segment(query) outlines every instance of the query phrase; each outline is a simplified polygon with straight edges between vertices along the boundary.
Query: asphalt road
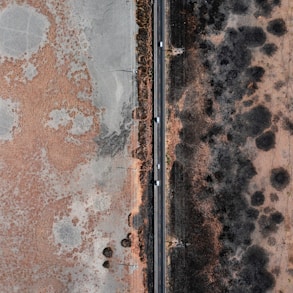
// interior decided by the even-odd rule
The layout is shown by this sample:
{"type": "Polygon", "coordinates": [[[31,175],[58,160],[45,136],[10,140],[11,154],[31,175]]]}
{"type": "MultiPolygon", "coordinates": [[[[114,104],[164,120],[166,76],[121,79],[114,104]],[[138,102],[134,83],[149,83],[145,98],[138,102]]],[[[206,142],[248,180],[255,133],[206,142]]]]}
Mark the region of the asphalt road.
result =
{"type": "Polygon", "coordinates": [[[160,182],[159,186],[154,185],[154,293],[165,293],[166,289],[166,249],[165,245],[166,241],[165,200],[165,0],[154,0],[154,8],[154,57],[154,117],[159,117],[161,123],[154,122],[154,180],[160,182]],[[159,163],[160,168],[157,167],[159,163]],[[162,47],[160,44],[162,41],[162,47]]]}

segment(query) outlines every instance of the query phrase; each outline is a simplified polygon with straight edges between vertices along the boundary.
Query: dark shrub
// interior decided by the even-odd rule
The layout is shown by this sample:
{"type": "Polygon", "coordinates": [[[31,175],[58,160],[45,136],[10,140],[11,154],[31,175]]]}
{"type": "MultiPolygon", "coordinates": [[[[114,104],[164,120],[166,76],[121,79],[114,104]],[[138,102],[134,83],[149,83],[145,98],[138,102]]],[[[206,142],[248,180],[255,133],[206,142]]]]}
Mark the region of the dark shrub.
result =
{"type": "Polygon", "coordinates": [[[267,43],[269,44],[265,44],[261,49],[261,50],[265,55],[270,56],[270,57],[274,55],[278,49],[278,48],[275,44],[271,43],[267,43]]]}
{"type": "Polygon", "coordinates": [[[267,131],[256,138],[255,142],[257,147],[258,148],[265,151],[269,151],[271,149],[275,147],[275,134],[271,131],[267,131]]]}
{"type": "Polygon", "coordinates": [[[251,197],[251,205],[255,206],[259,206],[263,204],[265,199],[265,198],[264,194],[260,191],[256,191],[251,197]]]}
{"type": "Polygon", "coordinates": [[[289,184],[290,180],[290,176],[288,172],[288,171],[281,167],[279,168],[272,169],[270,178],[271,184],[276,190],[280,191],[282,190],[289,184]]]}
{"type": "Polygon", "coordinates": [[[281,37],[279,36],[283,36],[287,31],[286,24],[284,20],[280,18],[276,19],[275,19],[269,22],[267,27],[267,31],[272,34],[281,37]]]}
{"type": "Polygon", "coordinates": [[[105,249],[104,247],[103,254],[104,256],[108,258],[111,258],[113,254],[113,251],[111,247],[106,247],[105,249]]]}
{"type": "Polygon", "coordinates": [[[266,39],[266,35],[262,28],[260,27],[247,26],[243,26],[238,28],[238,30],[242,33],[243,39],[244,44],[248,46],[249,47],[256,47],[261,46],[265,43],[266,39]]]}

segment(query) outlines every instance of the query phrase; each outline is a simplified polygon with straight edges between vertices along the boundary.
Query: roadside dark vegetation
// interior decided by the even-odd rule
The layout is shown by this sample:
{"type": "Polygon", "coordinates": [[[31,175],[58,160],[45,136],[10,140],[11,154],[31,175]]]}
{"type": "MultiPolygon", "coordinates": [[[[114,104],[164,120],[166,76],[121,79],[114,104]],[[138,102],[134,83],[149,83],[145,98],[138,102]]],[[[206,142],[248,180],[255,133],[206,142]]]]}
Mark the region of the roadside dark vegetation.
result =
{"type": "MultiPolygon", "coordinates": [[[[128,221],[137,231],[139,242],[139,257],[141,261],[146,263],[146,269],[144,272],[144,287],[146,291],[153,292],[154,287],[153,280],[153,244],[153,200],[152,177],[153,162],[152,155],[153,151],[152,146],[153,142],[152,131],[152,123],[153,115],[152,106],[153,102],[152,97],[152,73],[153,67],[152,44],[153,40],[152,33],[152,6],[149,0],[136,0],[136,22],[138,26],[138,31],[136,37],[137,44],[136,51],[137,65],[138,67],[136,76],[138,100],[138,106],[136,110],[133,114],[133,118],[138,120],[138,147],[132,153],[133,157],[141,161],[141,166],[139,172],[140,185],[142,189],[142,202],[137,215],[131,215],[132,224],[130,218],[128,221]]],[[[123,247],[131,247],[131,240],[128,233],[128,236],[120,242],[123,247]]]]}

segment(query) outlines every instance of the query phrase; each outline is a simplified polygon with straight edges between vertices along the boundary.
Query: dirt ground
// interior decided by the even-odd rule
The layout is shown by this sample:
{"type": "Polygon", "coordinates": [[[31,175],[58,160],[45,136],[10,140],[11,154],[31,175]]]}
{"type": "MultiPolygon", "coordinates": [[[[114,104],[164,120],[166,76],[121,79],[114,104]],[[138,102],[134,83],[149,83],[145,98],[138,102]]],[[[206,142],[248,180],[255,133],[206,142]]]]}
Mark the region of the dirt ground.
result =
{"type": "Polygon", "coordinates": [[[289,1],[223,1],[170,1],[169,77],[168,138],[169,202],[169,280],[170,292],[269,292],[284,293],[293,291],[292,269],[293,259],[292,248],[292,169],[291,146],[293,130],[292,103],[292,20],[293,4],[289,1]],[[180,47],[184,53],[177,54],[180,47]]]}
{"type": "Polygon", "coordinates": [[[151,150],[144,149],[142,137],[151,140],[150,121],[151,85],[146,76],[147,86],[138,85],[135,74],[141,71],[140,62],[137,58],[137,35],[136,5],[134,1],[49,0],[37,1],[31,0],[15,1],[5,0],[0,2],[0,169],[1,176],[0,191],[0,235],[0,292],[21,292],[144,292],[147,280],[145,237],[141,228],[149,225],[144,221],[143,194],[148,192],[148,173],[151,168],[151,150]],[[148,92],[141,105],[139,99],[139,86],[148,92]]]}

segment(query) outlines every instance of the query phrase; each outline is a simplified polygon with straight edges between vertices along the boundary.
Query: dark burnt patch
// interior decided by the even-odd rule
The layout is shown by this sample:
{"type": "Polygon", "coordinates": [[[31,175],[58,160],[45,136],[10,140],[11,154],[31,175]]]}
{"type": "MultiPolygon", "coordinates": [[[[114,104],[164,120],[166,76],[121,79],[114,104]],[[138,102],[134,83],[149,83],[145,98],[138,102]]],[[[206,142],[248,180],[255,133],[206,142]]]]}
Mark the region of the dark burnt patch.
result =
{"type": "Polygon", "coordinates": [[[242,269],[239,274],[239,278],[233,284],[230,292],[265,292],[269,289],[273,288],[275,281],[274,277],[271,273],[267,271],[267,267],[269,259],[267,254],[263,248],[257,245],[253,245],[247,249],[244,255],[241,263],[242,269]]]}
{"type": "Polygon", "coordinates": [[[225,0],[218,0],[210,1],[198,0],[193,6],[194,15],[197,20],[197,26],[194,32],[198,35],[209,33],[211,32],[216,33],[221,30],[225,27],[227,21],[227,17],[226,13],[225,13],[228,7],[225,0]]]}
{"type": "MultiPolygon", "coordinates": [[[[194,44],[189,41],[181,61],[176,64],[171,62],[171,101],[177,110],[175,102],[179,100],[180,94],[191,80],[198,82],[205,90],[199,90],[190,96],[190,104],[184,103],[184,110],[177,114],[183,125],[180,135],[181,142],[175,147],[176,159],[172,166],[170,180],[170,228],[172,236],[180,241],[180,245],[170,250],[171,267],[171,292],[263,292],[274,286],[274,279],[266,269],[267,261],[259,262],[256,268],[249,256],[250,248],[252,244],[251,236],[260,217],[258,209],[254,208],[247,199],[248,189],[251,180],[256,174],[256,170],[247,154],[242,153],[241,147],[248,137],[258,138],[271,126],[272,114],[264,105],[257,105],[258,100],[248,102],[244,113],[237,112],[235,106],[243,97],[257,88],[257,84],[262,81],[265,73],[263,67],[251,66],[252,54],[260,46],[262,51],[267,38],[262,27],[243,26],[238,29],[227,28],[224,39],[218,46],[202,39],[211,33],[216,33],[225,26],[228,13],[243,14],[249,12],[249,1],[179,1],[171,0],[171,7],[176,2],[181,8],[173,11],[173,13],[185,13],[185,16],[175,16],[189,21],[192,13],[196,26],[190,26],[189,32],[195,40],[194,44]],[[222,225],[222,230],[217,240],[206,215],[199,207],[207,200],[213,203],[213,215],[222,225]],[[211,156],[209,164],[200,176],[197,172],[199,167],[197,153],[198,147],[203,142],[210,145],[211,156]],[[191,48],[195,48],[198,53],[196,62],[190,62],[191,48]],[[244,252],[245,260],[235,260],[240,247],[244,252]],[[221,122],[220,126],[213,121],[216,108],[221,122]],[[215,250],[215,243],[223,248],[218,256],[215,250]],[[187,2],[191,5],[192,9],[181,10],[187,2]],[[207,273],[208,267],[212,272],[215,283],[210,282],[211,271],[207,273]],[[197,72],[191,79],[189,73],[193,72],[197,72]],[[199,76],[198,67],[204,75],[199,76]],[[176,82],[172,82],[172,78],[177,78],[176,82]],[[199,127],[200,121],[205,121],[199,127]],[[196,104],[195,108],[189,106],[196,104]],[[206,80],[201,77],[207,76],[206,80]]],[[[178,44],[184,44],[187,33],[182,31],[178,44]]],[[[261,256],[267,256],[264,250],[259,247],[261,256]]],[[[181,33],[178,29],[177,34],[181,33]]]]}
{"type": "Polygon", "coordinates": [[[274,89],[278,91],[285,86],[286,83],[284,81],[280,80],[274,83],[274,89]]]}
{"type": "Polygon", "coordinates": [[[256,220],[257,219],[259,215],[259,211],[257,209],[253,208],[248,208],[246,211],[247,217],[252,220],[256,220]]]}
{"type": "Polygon", "coordinates": [[[211,116],[213,113],[213,100],[211,99],[206,99],[204,105],[205,103],[204,107],[205,113],[209,116],[211,116]]]}
{"type": "Polygon", "coordinates": [[[232,3],[232,11],[235,15],[236,14],[242,15],[247,13],[248,11],[248,9],[250,5],[250,1],[238,0],[234,0],[232,3]]]}
{"type": "Polygon", "coordinates": [[[262,16],[269,17],[271,14],[274,8],[275,7],[280,5],[281,3],[281,1],[279,0],[254,0],[255,4],[257,8],[256,16],[262,16]]]}
{"type": "Polygon", "coordinates": [[[215,46],[211,41],[207,40],[203,40],[199,41],[199,49],[200,49],[202,53],[207,54],[208,54],[214,51],[215,50],[215,46]]]}
{"type": "Polygon", "coordinates": [[[244,265],[252,265],[258,268],[261,267],[263,267],[267,265],[269,261],[269,258],[267,254],[263,248],[259,246],[255,245],[249,247],[243,257],[242,261],[244,265]]]}
{"type": "Polygon", "coordinates": [[[277,18],[277,19],[272,20],[268,22],[267,29],[268,32],[276,36],[280,37],[287,33],[287,29],[285,21],[281,18],[277,18]]]}
{"type": "Polygon", "coordinates": [[[271,235],[272,233],[276,233],[278,231],[279,225],[280,224],[282,223],[284,219],[283,215],[279,212],[275,212],[268,216],[267,215],[263,215],[259,218],[258,222],[262,236],[266,238],[267,237],[271,235]]]}
{"type": "Polygon", "coordinates": [[[275,147],[275,134],[271,131],[267,131],[265,132],[256,138],[255,142],[257,147],[258,148],[264,151],[268,151],[275,147]]]}
{"type": "Polygon", "coordinates": [[[252,55],[250,50],[244,40],[243,33],[237,30],[230,28],[228,28],[225,33],[224,41],[216,48],[214,56],[216,60],[211,63],[211,75],[213,71],[218,71],[219,75],[213,75],[211,82],[216,100],[225,106],[228,115],[232,115],[227,111],[234,111],[233,106],[233,102],[241,99],[246,92],[246,89],[242,82],[243,72],[247,69],[251,62],[252,55]]]}
{"type": "Polygon", "coordinates": [[[283,222],[284,218],[284,216],[278,211],[274,212],[270,215],[270,217],[271,221],[277,224],[279,224],[283,222]]]}
{"type": "MultiPolygon", "coordinates": [[[[183,164],[176,160],[172,165],[170,184],[172,192],[171,201],[171,232],[183,244],[170,250],[171,263],[171,292],[203,292],[208,285],[208,280],[204,274],[205,267],[213,261],[215,257],[214,247],[212,244],[212,238],[213,232],[209,227],[204,225],[205,217],[197,208],[194,202],[194,196],[192,179],[189,173],[183,164]]],[[[221,288],[220,280],[216,280],[216,287],[221,288]]]]}
{"type": "Polygon", "coordinates": [[[184,127],[180,130],[179,135],[180,139],[186,143],[190,145],[194,145],[197,141],[197,137],[194,132],[194,129],[191,127],[185,126],[187,127],[184,127]]]}
{"type": "MultiPolygon", "coordinates": [[[[214,287],[216,291],[214,292],[223,292],[223,287],[219,284],[219,280],[216,280],[216,284],[211,285],[208,279],[203,272],[206,265],[208,265],[211,260],[209,259],[210,252],[208,247],[204,247],[204,245],[208,246],[208,243],[203,243],[198,239],[198,245],[190,245],[190,243],[187,245],[182,247],[172,248],[170,252],[171,264],[171,275],[170,292],[197,292],[202,293],[207,292],[206,288],[214,287]],[[188,271],[185,270],[188,268],[188,271]]],[[[207,236],[205,232],[202,236],[207,236]]]]}
{"type": "Polygon", "coordinates": [[[195,112],[190,109],[186,109],[184,110],[179,113],[179,117],[182,122],[187,125],[187,124],[191,124],[190,126],[195,123],[197,123],[198,119],[198,118],[195,112]]]}
{"type": "Polygon", "coordinates": [[[210,143],[211,144],[215,142],[215,140],[216,136],[222,133],[222,126],[218,125],[219,124],[214,124],[213,126],[209,128],[208,132],[201,136],[201,141],[210,143]]]}
{"type": "Polygon", "coordinates": [[[234,69],[229,71],[227,72],[229,73],[227,73],[225,81],[228,86],[230,86],[234,84],[236,79],[237,79],[238,75],[239,75],[239,71],[234,69]]]}
{"type": "Polygon", "coordinates": [[[235,142],[238,144],[241,144],[245,142],[247,137],[255,137],[259,135],[267,128],[271,125],[271,118],[272,116],[270,111],[264,106],[260,105],[253,108],[249,111],[242,114],[236,115],[235,119],[232,125],[234,131],[233,140],[235,142]]]}
{"type": "Polygon", "coordinates": [[[264,68],[259,66],[252,66],[254,67],[250,67],[246,70],[246,74],[249,80],[249,82],[260,82],[265,72],[264,68]]]}
{"type": "Polygon", "coordinates": [[[272,169],[270,179],[271,184],[276,190],[280,191],[286,188],[290,181],[290,176],[287,170],[282,167],[278,168],[272,169]]]}
{"type": "Polygon", "coordinates": [[[175,151],[176,157],[178,160],[184,164],[188,165],[195,160],[194,159],[194,153],[196,149],[195,146],[187,144],[188,143],[183,142],[176,145],[175,151]]]}
{"type": "Polygon", "coordinates": [[[254,206],[259,206],[263,204],[265,199],[265,197],[263,193],[264,192],[258,191],[257,191],[253,193],[251,197],[251,205],[254,206]]]}
{"type": "Polygon", "coordinates": [[[245,72],[245,77],[242,78],[242,82],[244,87],[246,88],[246,93],[247,95],[251,95],[255,93],[255,92],[258,88],[257,83],[261,81],[265,71],[263,68],[264,67],[256,66],[252,66],[254,67],[249,67],[245,72]]]}
{"type": "Polygon", "coordinates": [[[245,107],[249,107],[253,105],[253,100],[246,100],[248,101],[243,101],[243,104],[245,107]]]}
{"type": "Polygon", "coordinates": [[[292,134],[293,136],[293,122],[287,117],[285,117],[283,121],[283,129],[289,132],[291,136],[292,134]]]}
{"type": "Polygon", "coordinates": [[[192,30],[193,26],[189,21],[190,16],[192,16],[193,6],[189,1],[182,1],[170,0],[170,24],[172,28],[171,31],[171,42],[173,46],[179,48],[183,47],[186,49],[190,48],[193,44],[195,40],[195,34],[192,34],[192,30]]]}
{"type": "MultiPolygon", "coordinates": [[[[231,149],[226,149],[224,148],[218,151],[216,168],[220,169],[213,174],[216,176],[221,187],[220,191],[215,194],[215,211],[223,225],[223,230],[219,239],[222,242],[224,250],[229,248],[233,251],[240,245],[251,245],[251,240],[250,236],[254,229],[253,218],[257,216],[253,211],[246,211],[249,209],[248,204],[242,192],[246,188],[249,181],[256,173],[252,163],[239,153],[231,154],[231,149]]],[[[222,260],[224,262],[229,262],[224,254],[222,260]]]]}
{"type": "Polygon", "coordinates": [[[271,202],[277,202],[279,199],[278,195],[275,193],[271,193],[270,196],[271,202]]]}
{"type": "Polygon", "coordinates": [[[182,90],[186,85],[189,80],[188,75],[185,74],[185,70],[184,69],[186,66],[186,56],[187,55],[183,54],[182,55],[178,55],[173,57],[170,61],[170,71],[174,73],[171,76],[171,86],[173,89],[173,91],[169,98],[169,102],[172,103],[176,102],[180,99],[182,90]]]}
{"type": "Polygon", "coordinates": [[[264,31],[261,27],[253,26],[242,26],[238,28],[239,32],[240,32],[243,39],[243,43],[247,45],[249,47],[257,47],[261,46],[265,43],[266,39],[266,35],[264,31]]]}
{"type": "Polygon", "coordinates": [[[221,45],[218,49],[218,58],[219,65],[221,69],[227,71],[227,69],[231,68],[233,70],[239,71],[244,69],[250,64],[251,60],[251,51],[240,43],[234,43],[233,45],[232,41],[230,44],[225,44],[221,45]]]}
{"type": "Polygon", "coordinates": [[[221,181],[223,180],[225,176],[223,172],[221,171],[216,171],[214,174],[215,179],[219,182],[223,182],[221,181]]]}
{"type": "Polygon", "coordinates": [[[278,49],[277,45],[276,45],[273,43],[269,43],[265,44],[261,49],[261,52],[266,55],[270,57],[272,56],[276,53],[278,49]]]}
{"type": "Polygon", "coordinates": [[[238,175],[236,175],[237,183],[239,184],[243,184],[246,188],[246,185],[250,179],[254,177],[257,173],[253,164],[250,160],[243,156],[239,154],[239,155],[236,161],[237,165],[237,169],[238,175]]]}

